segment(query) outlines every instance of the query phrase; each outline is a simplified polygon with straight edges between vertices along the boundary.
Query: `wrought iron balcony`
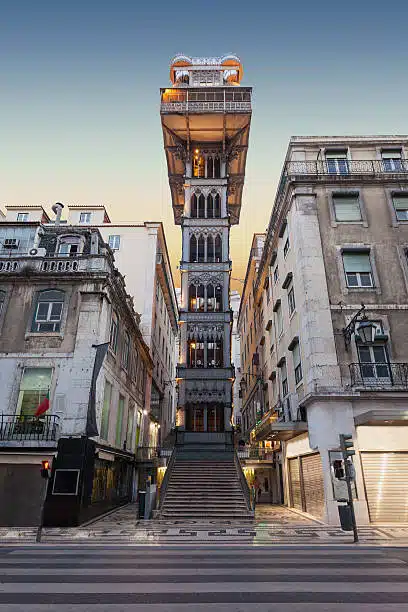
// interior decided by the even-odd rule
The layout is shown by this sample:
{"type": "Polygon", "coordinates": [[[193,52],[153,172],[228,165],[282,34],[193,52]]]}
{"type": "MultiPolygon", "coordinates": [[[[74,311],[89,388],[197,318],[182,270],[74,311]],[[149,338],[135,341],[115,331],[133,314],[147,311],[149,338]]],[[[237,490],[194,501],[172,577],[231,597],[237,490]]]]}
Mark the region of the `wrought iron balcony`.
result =
{"type": "Polygon", "coordinates": [[[242,87],[236,88],[227,87],[209,88],[204,90],[201,88],[184,88],[166,89],[161,91],[161,114],[185,112],[193,113],[212,112],[222,113],[227,112],[251,112],[251,88],[246,88],[242,87]]]}
{"type": "Polygon", "coordinates": [[[160,457],[160,448],[158,447],[143,446],[136,449],[136,461],[143,462],[152,462],[160,457]]]}
{"type": "Polygon", "coordinates": [[[408,390],[408,363],[349,363],[351,386],[373,388],[391,388],[400,387],[408,390]]]}
{"type": "Polygon", "coordinates": [[[102,255],[81,256],[73,257],[43,257],[24,255],[9,257],[0,252],[0,273],[9,274],[36,274],[40,273],[51,274],[62,274],[92,272],[104,272],[108,270],[108,262],[106,257],[102,255]]]}
{"type": "Polygon", "coordinates": [[[274,451],[271,449],[264,448],[250,447],[250,448],[239,450],[239,448],[237,452],[240,460],[268,461],[274,461],[274,451]]]}
{"type": "Polygon", "coordinates": [[[29,416],[0,414],[0,441],[56,441],[59,436],[59,417],[56,415],[48,415],[39,417],[29,416]]]}
{"type": "Polygon", "coordinates": [[[326,176],[346,178],[351,175],[384,175],[391,176],[396,174],[401,175],[408,175],[408,160],[404,159],[394,160],[391,165],[389,160],[341,160],[342,163],[332,163],[337,160],[326,160],[307,161],[288,161],[285,165],[283,176],[289,178],[319,176],[326,176]]]}

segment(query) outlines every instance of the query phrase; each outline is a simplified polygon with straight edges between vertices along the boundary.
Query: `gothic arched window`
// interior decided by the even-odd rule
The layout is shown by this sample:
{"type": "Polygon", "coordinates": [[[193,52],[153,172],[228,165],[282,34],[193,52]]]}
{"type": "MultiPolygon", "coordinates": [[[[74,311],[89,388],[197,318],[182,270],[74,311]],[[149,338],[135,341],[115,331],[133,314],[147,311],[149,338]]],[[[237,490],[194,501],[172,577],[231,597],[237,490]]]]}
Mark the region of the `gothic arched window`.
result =
{"type": "Polygon", "coordinates": [[[194,339],[188,340],[188,361],[187,366],[193,368],[200,368],[204,367],[204,342],[202,338],[194,339]]]}
{"type": "Polygon", "coordinates": [[[214,178],[220,178],[221,176],[221,167],[220,158],[218,157],[217,156],[214,160],[214,178]]]}
{"type": "Polygon", "coordinates": [[[205,174],[205,161],[204,157],[199,155],[200,154],[195,154],[193,158],[193,177],[198,178],[204,178],[205,174]]]}
{"type": "Polygon", "coordinates": [[[216,194],[214,200],[214,215],[212,215],[216,218],[220,218],[221,216],[221,202],[220,195],[218,194],[216,194]]]}
{"type": "Polygon", "coordinates": [[[215,250],[214,245],[215,247],[214,241],[214,237],[210,234],[207,239],[207,262],[213,262],[214,260],[215,250]]]}
{"type": "Polygon", "coordinates": [[[193,194],[192,198],[191,199],[191,217],[193,218],[197,218],[198,213],[197,198],[196,194],[193,194]]]}
{"type": "Polygon", "coordinates": [[[217,235],[215,238],[215,261],[217,262],[221,262],[222,260],[222,243],[220,235],[217,235]]]}
{"type": "Polygon", "coordinates": [[[215,289],[215,310],[218,311],[222,311],[223,307],[222,291],[222,287],[221,285],[217,285],[215,289]]]}
{"type": "Polygon", "coordinates": [[[194,262],[198,261],[197,244],[197,238],[194,234],[190,238],[190,262],[194,262]]]}
{"type": "Polygon", "coordinates": [[[207,346],[207,367],[211,368],[216,367],[223,367],[223,344],[222,339],[216,339],[208,341],[207,346]]]}
{"type": "Polygon", "coordinates": [[[205,289],[203,284],[197,285],[192,284],[189,288],[189,311],[199,311],[203,312],[205,303],[205,289]]]}
{"type": "Polygon", "coordinates": [[[198,252],[197,261],[200,262],[204,262],[205,260],[205,240],[204,236],[200,235],[198,239],[198,252]]]}
{"type": "Polygon", "coordinates": [[[209,194],[207,198],[207,218],[213,218],[214,216],[214,200],[212,194],[209,194]]]}
{"type": "Polygon", "coordinates": [[[213,178],[214,174],[214,166],[213,159],[211,156],[207,158],[207,177],[209,178],[213,178]]]}
{"type": "Polygon", "coordinates": [[[198,201],[198,217],[201,218],[205,218],[205,198],[203,194],[200,194],[198,201]]]}

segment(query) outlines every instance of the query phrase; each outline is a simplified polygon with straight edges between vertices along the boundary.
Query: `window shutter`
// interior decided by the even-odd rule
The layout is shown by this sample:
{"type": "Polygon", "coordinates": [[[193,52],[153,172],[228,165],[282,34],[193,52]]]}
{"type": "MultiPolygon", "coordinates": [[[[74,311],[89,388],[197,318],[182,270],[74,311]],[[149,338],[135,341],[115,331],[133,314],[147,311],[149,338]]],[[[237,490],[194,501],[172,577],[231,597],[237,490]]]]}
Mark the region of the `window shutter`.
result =
{"type": "Polygon", "coordinates": [[[347,151],[343,150],[337,150],[335,151],[326,151],[325,154],[326,159],[347,159],[347,151]]]}
{"type": "Polygon", "coordinates": [[[371,267],[370,260],[368,252],[343,252],[343,258],[344,268],[346,272],[371,272],[371,267]]]}
{"type": "Polygon", "coordinates": [[[360,206],[359,197],[356,193],[356,195],[334,195],[333,198],[336,219],[339,221],[361,221],[361,213],[360,206]]]}
{"type": "Polygon", "coordinates": [[[400,195],[398,196],[394,195],[392,199],[393,199],[393,204],[395,209],[398,210],[407,210],[408,208],[408,194],[406,195],[400,195]]]}
{"type": "Polygon", "coordinates": [[[300,347],[298,342],[294,347],[293,350],[293,359],[294,367],[296,368],[300,363],[300,347]]]}

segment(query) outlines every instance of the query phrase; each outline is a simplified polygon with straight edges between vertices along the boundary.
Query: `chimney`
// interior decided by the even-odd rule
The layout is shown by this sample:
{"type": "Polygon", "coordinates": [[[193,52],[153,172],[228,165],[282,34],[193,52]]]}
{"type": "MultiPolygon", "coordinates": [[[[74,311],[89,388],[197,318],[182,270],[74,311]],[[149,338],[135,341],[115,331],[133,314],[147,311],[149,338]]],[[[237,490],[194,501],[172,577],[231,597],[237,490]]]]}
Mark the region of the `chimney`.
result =
{"type": "Polygon", "coordinates": [[[55,226],[60,225],[62,210],[64,207],[65,206],[61,203],[57,202],[52,206],[52,210],[55,214],[56,215],[55,222],[55,226]]]}

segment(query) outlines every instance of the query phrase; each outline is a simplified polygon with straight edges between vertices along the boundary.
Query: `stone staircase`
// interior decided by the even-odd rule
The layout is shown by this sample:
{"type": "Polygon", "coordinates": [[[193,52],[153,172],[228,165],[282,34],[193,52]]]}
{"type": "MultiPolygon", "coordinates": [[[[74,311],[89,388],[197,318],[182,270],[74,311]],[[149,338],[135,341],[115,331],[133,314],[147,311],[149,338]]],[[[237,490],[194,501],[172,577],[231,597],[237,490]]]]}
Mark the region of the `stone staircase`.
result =
{"type": "Polygon", "coordinates": [[[193,458],[192,453],[179,453],[173,465],[158,518],[162,520],[188,520],[195,519],[207,521],[211,520],[249,520],[254,518],[248,508],[232,453],[223,452],[215,455],[193,458]]]}

